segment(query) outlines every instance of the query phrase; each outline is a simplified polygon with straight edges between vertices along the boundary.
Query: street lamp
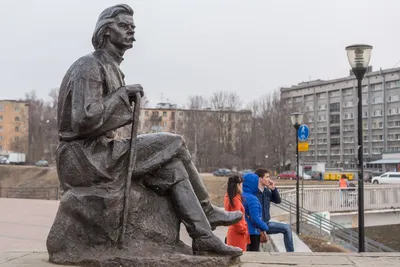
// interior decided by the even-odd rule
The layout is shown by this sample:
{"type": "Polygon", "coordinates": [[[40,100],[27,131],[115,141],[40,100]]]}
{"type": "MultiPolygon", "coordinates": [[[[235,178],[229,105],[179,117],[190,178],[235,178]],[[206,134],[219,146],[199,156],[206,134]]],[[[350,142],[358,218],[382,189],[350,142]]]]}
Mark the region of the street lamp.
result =
{"type": "Polygon", "coordinates": [[[348,60],[352,68],[352,70],[358,81],[358,139],[358,167],[359,171],[358,180],[358,217],[359,239],[359,252],[365,252],[365,244],[364,221],[364,192],[363,169],[363,145],[362,122],[362,80],[366,72],[369,63],[371,58],[372,46],[363,44],[354,45],[348,46],[346,48],[348,60]]]}
{"type": "Polygon", "coordinates": [[[296,232],[298,236],[300,233],[300,221],[299,216],[300,212],[299,197],[299,161],[298,140],[298,131],[303,119],[303,115],[299,112],[295,112],[291,114],[291,121],[296,130],[296,157],[297,167],[296,188],[296,232]]]}

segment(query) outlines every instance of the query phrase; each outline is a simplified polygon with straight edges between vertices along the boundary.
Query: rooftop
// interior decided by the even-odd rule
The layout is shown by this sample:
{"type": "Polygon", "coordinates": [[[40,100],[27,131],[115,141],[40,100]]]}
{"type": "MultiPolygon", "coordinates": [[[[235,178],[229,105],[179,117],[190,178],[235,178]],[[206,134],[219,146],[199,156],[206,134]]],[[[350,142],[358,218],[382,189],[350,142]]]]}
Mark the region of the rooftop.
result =
{"type": "MultiPolygon", "coordinates": [[[[281,87],[280,91],[282,92],[286,92],[288,91],[301,89],[308,88],[314,86],[320,86],[329,84],[334,83],[346,81],[350,81],[355,79],[355,78],[354,74],[350,76],[344,77],[328,80],[323,80],[319,79],[310,81],[301,82],[296,85],[292,85],[291,87],[281,87]]],[[[372,71],[368,73],[366,73],[365,77],[367,77],[389,73],[396,72],[400,72],[400,67],[396,68],[392,68],[383,70],[381,69],[377,71],[372,71]]]]}

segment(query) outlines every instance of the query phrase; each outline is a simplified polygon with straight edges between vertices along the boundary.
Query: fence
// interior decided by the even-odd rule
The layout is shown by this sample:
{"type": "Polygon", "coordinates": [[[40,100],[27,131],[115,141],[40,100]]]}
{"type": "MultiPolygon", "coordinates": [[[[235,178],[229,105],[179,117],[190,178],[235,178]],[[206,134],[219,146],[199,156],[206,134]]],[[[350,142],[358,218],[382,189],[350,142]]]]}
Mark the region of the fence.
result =
{"type": "Polygon", "coordinates": [[[59,188],[57,187],[48,187],[26,188],[4,187],[0,187],[0,198],[12,198],[35,199],[58,200],[60,196],[59,188]]]}
{"type": "MultiPolygon", "coordinates": [[[[350,211],[358,210],[358,192],[357,188],[351,188],[354,190],[343,190],[341,191],[337,188],[304,188],[304,192],[300,192],[300,202],[303,208],[315,212],[327,211],[331,212],[350,211]]],[[[378,187],[364,187],[364,210],[376,210],[396,208],[400,208],[400,187],[385,187],[382,186],[378,187]]],[[[281,192],[281,197],[295,204],[296,200],[296,191],[292,189],[281,192]]]]}
{"type": "MultiPolygon", "coordinates": [[[[300,217],[301,229],[308,228],[308,230],[321,237],[325,235],[330,241],[346,248],[351,251],[358,252],[359,244],[358,233],[352,229],[348,229],[342,226],[308,210],[301,208],[299,217],[300,217]]],[[[365,238],[365,246],[366,252],[394,252],[396,251],[380,243],[366,237],[365,238]]],[[[295,219],[296,215],[296,205],[288,200],[282,199],[282,201],[279,205],[273,204],[277,207],[289,213],[289,221],[291,225],[292,219],[292,215],[295,219]]]]}

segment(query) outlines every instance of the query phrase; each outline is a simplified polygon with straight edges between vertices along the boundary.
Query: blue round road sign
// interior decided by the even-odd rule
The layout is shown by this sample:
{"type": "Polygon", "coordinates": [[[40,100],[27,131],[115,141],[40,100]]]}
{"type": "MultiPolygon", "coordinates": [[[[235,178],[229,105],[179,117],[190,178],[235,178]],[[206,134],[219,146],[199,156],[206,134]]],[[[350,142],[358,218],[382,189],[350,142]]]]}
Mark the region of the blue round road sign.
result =
{"type": "Polygon", "coordinates": [[[298,137],[300,141],[306,141],[308,139],[309,135],[309,129],[307,125],[305,124],[301,124],[303,125],[300,125],[298,132],[298,137]]]}

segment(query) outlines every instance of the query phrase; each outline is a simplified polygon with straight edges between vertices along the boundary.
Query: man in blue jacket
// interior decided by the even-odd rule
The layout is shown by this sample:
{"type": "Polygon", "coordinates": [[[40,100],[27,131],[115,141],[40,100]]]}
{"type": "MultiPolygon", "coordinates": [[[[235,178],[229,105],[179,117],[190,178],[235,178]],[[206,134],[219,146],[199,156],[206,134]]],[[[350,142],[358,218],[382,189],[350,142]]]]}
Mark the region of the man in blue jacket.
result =
{"type": "Polygon", "coordinates": [[[270,174],[268,170],[262,169],[257,169],[255,172],[259,179],[259,185],[258,190],[257,197],[262,207],[262,219],[268,226],[267,234],[275,234],[282,233],[284,236],[284,241],[285,247],[287,252],[293,252],[294,248],[292,234],[292,230],[290,225],[284,223],[274,222],[270,221],[271,217],[270,212],[270,203],[272,202],[277,204],[281,203],[281,199],[278,190],[275,186],[274,182],[270,178],[270,174]]]}
{"type": "Polygon", "coordinates": [[[259,177],[253,173],[249,173],[243,176],[244,181],[243,184],[243,203],[245,210],[245,218],[248,226],[248,230],[250,237],[250,243],[247,247],[247,251],[260,251],[260,239],[261,231],[265,232],[269,229],[266,223],[262,219],[262,207],[260,202],[257,197],[259,185],[259,177]]]}

